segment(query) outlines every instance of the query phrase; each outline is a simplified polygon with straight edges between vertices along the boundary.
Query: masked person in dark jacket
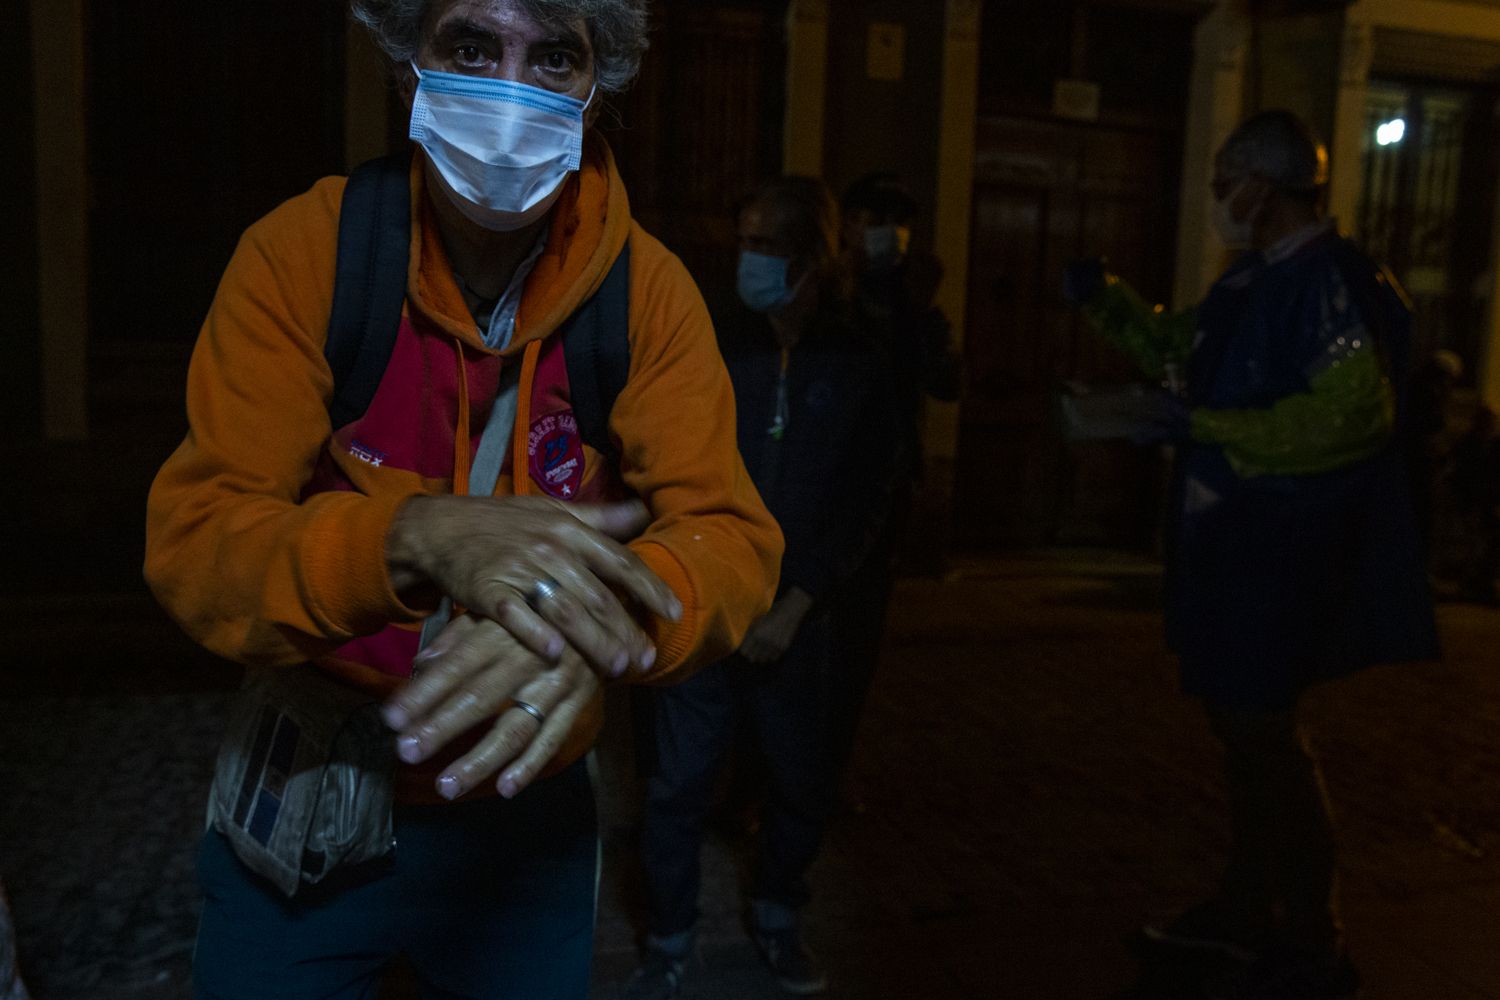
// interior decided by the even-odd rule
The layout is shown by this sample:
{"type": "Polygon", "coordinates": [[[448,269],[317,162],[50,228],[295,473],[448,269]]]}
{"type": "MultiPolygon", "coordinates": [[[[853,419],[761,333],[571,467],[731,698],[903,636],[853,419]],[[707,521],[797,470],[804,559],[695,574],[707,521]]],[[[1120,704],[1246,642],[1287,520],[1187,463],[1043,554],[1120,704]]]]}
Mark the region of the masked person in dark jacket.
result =
{"type": "MultiPolygon", "coordinates": [[[[888,606],[923,477],[923,423],[928,400],[952,402],[959,398],[960,360],[952,345],[950,322],[934,301],[943,277],[942,263],[932,254],[912,248],[912,226],[918,215],[918,202],[895,174],[879,172],[865,175],[850,185],[841,198],[843,256],[853,272],[855,310],[861,335],[876,345],[888,365],[891,396],[891,431],[887,516],[860,566],[832,612],[837,646],[839,679],[831,707],[838,767],[842,773],[853,751],[863,705],[877,667],[888,606]]],[[[941,556],[936,546],[913,549],[921,556],[920,566],[930,569],[941,556]]]]}
{"type": "Polygon", "coordinates": [[[1226,244],[1243,252],[1197,308],[1176,316],[1153,309],[1096,263],[1071,267],[1066,285],[1099,329],[1134,356],[1146,373],[1162,378],[1174,365],[1187,374],[1185,395],[1166,397],[1156,437],[1179,444],[1170,513],[1167,619],[1170,643],[1180,655],[1184,690],[1202,700],[1225,751],[1233,836],[1230,864],[1217,894],[1171,922],[1145,931],[1161,945],[1213,951],[1252,960],[1215,992],[1224,997],[1289,1000],[1352,996],[1358,980],[1345,954],[1334,905],[1334,841],[1320,776],[1295,715],[1302,692],[1311,684],[1373,664],[1432,658],[1438,646],[1404,460],[1409,309],[1394,281],[1318,214],[1327,155],[1299,119],[1287,112],[1265,112],[1246,121],[1229,138],[1215,160],[1216,224],[1226,244]]]}
{"type": "Polygon", "coordinates": [[[736,396],[739,447],[750,475],[787,540],[779,592],[769,613],[752,625],[737,654],[702,671],[683,685],[654,692],[654,759],[648,773],[642,851],[650,902],[646,959],[626,987],[626,997],[671,997],[678,991],[698,912],[699,856],[717,775],[742,724],[767,785],[749,901],[749,926],[762,955],[785,990],[800,994],[821,993],[827,981],[801,940],[797,915],[809,898],[804,875],[814,859],[834,796],[834,759],[828,713],[831,645],[826,603],[870,547],[885,501],[889,443],[886,369],[874,348],[855,329],[837,253],[837,207],[823,183],[808,178],[788,177],[770,182],[743,203],[737,216],[739,240],[738,303],[718,311],[714,321],[736,396]]]}

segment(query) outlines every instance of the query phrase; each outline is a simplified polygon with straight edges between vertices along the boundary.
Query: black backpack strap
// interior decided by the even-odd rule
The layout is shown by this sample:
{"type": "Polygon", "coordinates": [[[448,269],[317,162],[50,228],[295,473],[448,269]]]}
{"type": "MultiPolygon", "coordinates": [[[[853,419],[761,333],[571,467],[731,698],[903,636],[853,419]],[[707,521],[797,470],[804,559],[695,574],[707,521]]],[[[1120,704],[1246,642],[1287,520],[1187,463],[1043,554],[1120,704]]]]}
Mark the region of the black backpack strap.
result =
{"type": "Polygon", "coordinates": [[[598,291],[567,323],[562,334],[573,410],[582,441],[615,463],[619,459],[608,433],[609,415],[628,378],[630,361],[629,322],[630,248],[627,241],[598,291]]]}
{"type": "Polygon", "coordinates": [[[341,208],[334,294],[324,353],[333,374],[334,392],[329,407],[331,426],[337,430],[365,414],[383,376],[393,350],[406,293],[410,235],[409,151],[363,163],[352,172],[344,191],[341,208]]]}

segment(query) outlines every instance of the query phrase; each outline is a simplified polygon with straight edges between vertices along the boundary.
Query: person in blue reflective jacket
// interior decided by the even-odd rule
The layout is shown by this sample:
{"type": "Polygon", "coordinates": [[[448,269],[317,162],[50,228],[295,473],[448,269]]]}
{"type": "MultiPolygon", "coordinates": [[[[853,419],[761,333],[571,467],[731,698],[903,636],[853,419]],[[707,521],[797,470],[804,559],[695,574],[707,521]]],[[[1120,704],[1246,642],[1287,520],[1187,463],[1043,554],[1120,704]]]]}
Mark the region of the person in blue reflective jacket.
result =
{"type": "Polygon", "coordinates": [[[1327,154],[1296,115],[1274,110],[1251,117],[1230,136],[1214,161],[1215,223],[1226,244],[1242,252],[1198,307],[1177,315],[1153,308],[1095,261],[1071,266],[1064,285],[1096,327],[1134,357],[1151,377],[1183,376],[1185,391],[1167,396],[1155,437],[1178,445],[1169,519],[1166,625],[1186,693],[1200,698],[1225,752],[1233,835],[1230,862],[1217,894],[1170,922],[1145,928],[1146,938],[1161,945],[1218,952],[1248,961],[1218,992],[1224,997],[1282,999],[1351,996],[1358,979],[1345,954],[1334,901],[1334,841],[1321,779],[1295,712],[1306,687],[1372,664],[1434,658],[1439,650],[1406,468],[1406,377],[1410,330],[1409,306],[1394,280],[1319,215],[1327,154]]]}

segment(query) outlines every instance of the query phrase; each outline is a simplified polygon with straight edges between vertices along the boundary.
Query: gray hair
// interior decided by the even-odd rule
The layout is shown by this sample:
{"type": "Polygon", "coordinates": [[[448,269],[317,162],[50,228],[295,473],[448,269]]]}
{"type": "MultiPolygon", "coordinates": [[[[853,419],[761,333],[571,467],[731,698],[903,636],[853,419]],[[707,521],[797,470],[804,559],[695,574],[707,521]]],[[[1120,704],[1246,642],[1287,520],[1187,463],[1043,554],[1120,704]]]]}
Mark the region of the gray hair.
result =
{"type": "Polygon", "coordinates": [[[1327,180],[1327,152],[1303,120],[1290,111],[1272,110],[1256,114],[1239,125],[1226,141],[1218,154],[1224,168],[1231,173],[1259,175],[1288,192],[1312,194],[1327,180]]]}
{"type": "MultiPolygon", "coordinates": [[[[599,90],[611,93],[623,91],[635,77],[647,45],[647,0],[518,0],[522,10],[542,24],[559,25],[581,18],[585,21],[592,42],[599,90]]],[[[351,0],[352,17],[370,31],[380,48],[399,66],[408,62],[417,52],[431,0],[351,0]]]]}

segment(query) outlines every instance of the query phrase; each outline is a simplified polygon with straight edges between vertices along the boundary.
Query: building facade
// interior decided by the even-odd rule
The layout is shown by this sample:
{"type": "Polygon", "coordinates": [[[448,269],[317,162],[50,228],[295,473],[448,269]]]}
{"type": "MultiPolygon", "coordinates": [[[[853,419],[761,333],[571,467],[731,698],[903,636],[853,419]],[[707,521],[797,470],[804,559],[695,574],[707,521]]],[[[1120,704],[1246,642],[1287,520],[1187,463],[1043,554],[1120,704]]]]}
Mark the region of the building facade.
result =
{"type": "MultiPolygon", "coordinates": [[[[1175,307],[1196,302],[1225,264],[1211,227],[1211,153],[1247,112],[1289,106],[1327,137],[1331,152],[1330,208],[1344,226],[1393,266],[1417,302],[1419,348],[1459,353],[1476,396],[1500,406],[1499,142],[1500,0],[656,0],[653,48],[640,81],[606,117],[638,216],[709,283],[727,279],[733,243],[728,209],[735,194],[777,169],[824,176],[836,190],[873,169],[902,174],[922,205],[915,241],[938,255],[947,274],[938,294],[965,357],[963,401],[929,407],[925,515],[935,549],[956,535],[969,544],[1150,544],[1161,478],[1159,460],[1123,444],[1067,442],[1056,418],[1059,391],[1131,378],[1124,361],[1089,335],[1061,298],[1060,270],[1072,258],[1104,253],[1148,295],[1175,307]]],[[[96,432],[146,384],[167,404],[215,281],[241,229],[280,201],[401,141],[401,111],[378,55],[332,4],[212,6],[190,19],[142,18],[126,0],[30,0],[0,62],[19,95],[0,168],[19,209],[0,218],[0,232],[20,250],[2,288],[15,319],[0,377],[0,421],[6,440],[73,440],[96,432]]]]}

